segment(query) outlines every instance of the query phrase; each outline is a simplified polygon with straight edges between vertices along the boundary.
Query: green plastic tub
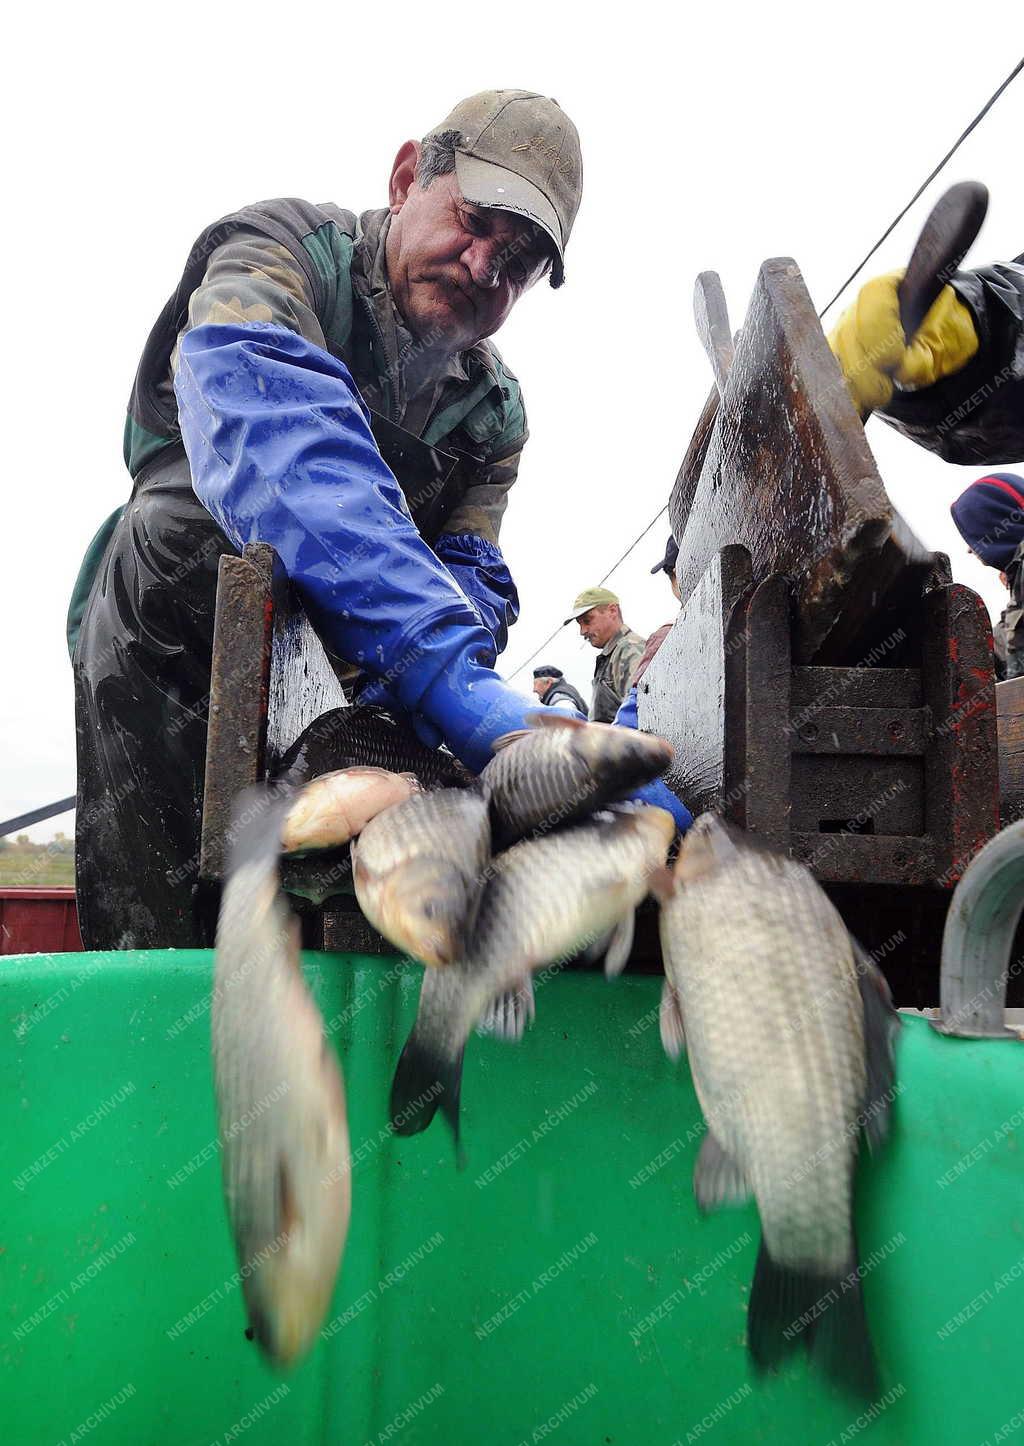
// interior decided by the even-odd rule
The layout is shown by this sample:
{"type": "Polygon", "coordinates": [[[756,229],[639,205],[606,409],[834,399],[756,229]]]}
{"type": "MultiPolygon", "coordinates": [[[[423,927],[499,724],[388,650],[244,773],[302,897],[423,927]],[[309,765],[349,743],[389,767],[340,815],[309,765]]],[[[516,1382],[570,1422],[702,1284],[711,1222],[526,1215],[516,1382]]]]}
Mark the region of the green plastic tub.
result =
{"type": "Polygon", "coordinates": [[[387,1088],[415,1009],[420,970],[394,959],[308,954],[304,966],[344,1065],[353,1153],[353,1215],[348,1247],[321,1344],[290,1376],[273,1374],[247,1339],[235,1259],[222,1205],[208,1041],[209,952],[12,957],[0,965],[0,1062],[5,1089],[0,1269],[3,1442],[167,1446],[390,1442],[661,1446],[676,1442],[763,1443],[982,1443],[1024,1427],[1020,1342],[1024,1320],[1024,1055],[1017,1044],[943,1040],[920,1019],[907,1020],[901,1045],[895,1135],[882,1155],[863,1164],[857,1215],[867,1306],[883,1376],[882,1395],[866,1408],[837,1395],[798,1359],[777,1378],[753,1378],[744,1349],[745,1311],[760,1229],[753,1206],[701,1218],[692,1199],[691,1170],[703,1128],[686,1067],[664,1059],[657,1034],[658,979],[564,974],[538,989],[538,1022],[519,1048],[474,1037],[466,1055],[463,1107],[467,1168],[456,1171],[451,1138],[440,1121],[415,1139],[395,1139],[387,1129],[387,1088]]]}

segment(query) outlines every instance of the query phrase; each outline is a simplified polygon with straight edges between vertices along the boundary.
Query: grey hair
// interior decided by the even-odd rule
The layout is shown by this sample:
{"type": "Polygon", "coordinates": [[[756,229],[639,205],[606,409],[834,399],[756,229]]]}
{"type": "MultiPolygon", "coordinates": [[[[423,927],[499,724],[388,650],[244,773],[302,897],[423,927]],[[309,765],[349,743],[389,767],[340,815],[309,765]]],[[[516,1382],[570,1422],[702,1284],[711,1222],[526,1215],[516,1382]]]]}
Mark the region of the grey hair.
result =
{"type": "Polygon", "coordinates": [[[415,177],[421,188],[426,190],[433,180],[441,176],[452,173],[455,169],[455,149],[461,135],[461,131],[450,129],[431,134],[422,141],[420,157],[416,169],[415,177]]]}

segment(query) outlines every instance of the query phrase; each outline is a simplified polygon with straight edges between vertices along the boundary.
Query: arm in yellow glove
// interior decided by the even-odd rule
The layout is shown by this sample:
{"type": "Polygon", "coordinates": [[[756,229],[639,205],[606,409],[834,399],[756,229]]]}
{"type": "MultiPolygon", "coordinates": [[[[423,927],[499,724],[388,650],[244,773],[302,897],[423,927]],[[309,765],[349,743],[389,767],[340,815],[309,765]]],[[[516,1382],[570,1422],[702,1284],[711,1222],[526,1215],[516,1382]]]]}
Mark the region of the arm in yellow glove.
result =
{"type": "Polygon", "coordinates": [[[900,270],[866,282],[827,340],[840,363],[850,394],[862,417],[887,405],[893,395],[894,381],[909,389],[925,388],[961,370],[978,353],[979,341],[972,314],[950,285],[945,286],[907,346],[899,316],[898,287],[904,273],[900,270]]]}

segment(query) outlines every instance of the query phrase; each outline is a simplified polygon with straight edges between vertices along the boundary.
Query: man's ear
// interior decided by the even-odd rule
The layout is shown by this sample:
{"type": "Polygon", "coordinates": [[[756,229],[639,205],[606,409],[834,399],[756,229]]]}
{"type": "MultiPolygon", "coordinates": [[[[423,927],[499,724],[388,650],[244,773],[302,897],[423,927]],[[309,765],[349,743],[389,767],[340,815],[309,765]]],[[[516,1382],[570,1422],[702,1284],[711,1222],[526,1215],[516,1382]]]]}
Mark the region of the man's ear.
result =
{"type": "Polygon", "coordinates": [[[389,186],[389,206],[392,214],[397,215],[404,205],[415,179],[415,173],[421,153],[420,144],[413,140],[408,140],[401,146],[394,161],[389,186]]]}

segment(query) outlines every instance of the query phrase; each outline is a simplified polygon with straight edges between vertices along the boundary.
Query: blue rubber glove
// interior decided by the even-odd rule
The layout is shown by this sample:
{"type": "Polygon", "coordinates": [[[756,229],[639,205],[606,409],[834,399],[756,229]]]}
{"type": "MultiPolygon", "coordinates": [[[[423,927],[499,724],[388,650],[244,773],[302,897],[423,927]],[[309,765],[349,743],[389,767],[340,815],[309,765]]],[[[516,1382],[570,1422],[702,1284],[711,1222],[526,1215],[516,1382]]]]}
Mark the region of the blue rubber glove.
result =
{"type": "MultiPolygon", "coordinates": [[[[662,779],[658,778],[630,795],[630,801],[644,803],[662,808],[672,815],[680,834],[684,834],[693,823],[693,815],[662,779]]],[[[634,684],[627,694],[616,714],[612,726],[638,728],[637,699],[637,689],[634,684]]]]}
{"type": "Polygon", "coordinates": [[[485,626],[494,640],[495,656],[500,655],[506,647],[509,629],[519,617],[519,598],[515,584],[499,548],[482,537],[467,533],[455,534],[445,533],[438,537],[433,550],[448,569],[470,601],[474,603],[485,626]]]}
{"type": "Polygon", "coordinates": [[[245,325],[202,325],[182,336],[175,385],[182,435],[196,494],[236,545],[262,540],[274,546],[317,628],[334,652],[380,678],[408,714],[422,713],[437,726],[456,755],[478,772],[488,760],[495,737],[521,727],[536,705],[493,673],[494,641],[474,606],[418,533],[397,482],[380,455],[369,427],[367,410],[345,365],[288,328],[255,322],[245,325]]]}

